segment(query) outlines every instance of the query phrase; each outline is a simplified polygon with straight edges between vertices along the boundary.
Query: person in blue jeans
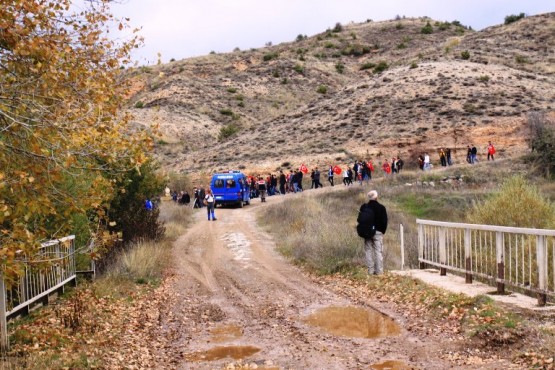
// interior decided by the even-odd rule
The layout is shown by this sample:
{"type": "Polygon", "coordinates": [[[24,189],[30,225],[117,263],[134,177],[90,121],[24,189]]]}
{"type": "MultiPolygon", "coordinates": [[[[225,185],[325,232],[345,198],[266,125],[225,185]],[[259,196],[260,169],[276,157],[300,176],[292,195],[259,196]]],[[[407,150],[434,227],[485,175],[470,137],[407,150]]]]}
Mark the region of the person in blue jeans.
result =
{"type": "Polygon", "coordinates": [[[215,199],[209,187],[207,190],[206,188],[206,194],[204,198],[204,202],[206,206],[207,210],[208,221],[210,221],[212,216],[212,221],[216,221],[215,212],[214,210],[215,206],[215,199]]]}

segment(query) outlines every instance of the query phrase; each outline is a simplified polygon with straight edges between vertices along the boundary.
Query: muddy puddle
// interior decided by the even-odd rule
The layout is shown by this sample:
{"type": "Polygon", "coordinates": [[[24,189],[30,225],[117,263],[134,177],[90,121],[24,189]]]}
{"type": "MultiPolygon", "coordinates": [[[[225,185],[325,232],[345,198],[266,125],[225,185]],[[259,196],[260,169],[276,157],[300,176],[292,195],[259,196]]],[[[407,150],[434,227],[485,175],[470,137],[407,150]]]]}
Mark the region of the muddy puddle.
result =
{"type": "Polygon", "coordinates": [[[401,331],[399,325],[390,318],[377,311],[358,307],[328,307],[319,310],[312,314],[306,317],[303,321],[312,326],[318,327],[330,334],[340,336],[364,338],[375,338],[398,335],[401,331]]]}
{"type": "Polygon", "coordinates": [[[414,368],[409,366],[404,363],[405,362],[399,361],[389,360],[378,364],[374,364],[370,366],[370,369],[377,370],[411,370],[416,368],[414,368]]]}
{"type": "Polygon", "coordinates": [[[216,347],[206,351],[191,353],[186,355],[185,357],[187,361],[214,361],[227,358],[231,358],[235,360],[239,360],[251,356],[256,353],[260,351],[260,349],[252,346],[222,346],[220,347],[216,347]]]}
{"type": "Polygon", "coordinates": [[[214,328],[210,330],[211,337],[211,341],[214,342],[219,343],[233,340],[241,337],[243,333],[241,328],[236,325],[223,325],[214,328]]]}

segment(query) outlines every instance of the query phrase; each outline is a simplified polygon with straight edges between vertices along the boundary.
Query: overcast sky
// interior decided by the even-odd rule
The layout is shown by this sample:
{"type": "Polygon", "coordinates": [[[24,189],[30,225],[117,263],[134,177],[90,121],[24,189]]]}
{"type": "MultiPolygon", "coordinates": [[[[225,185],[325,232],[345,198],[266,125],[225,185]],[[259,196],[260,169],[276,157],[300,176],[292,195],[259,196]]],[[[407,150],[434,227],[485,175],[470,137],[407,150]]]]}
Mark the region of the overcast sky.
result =
{"type": "Polygon", "coordinates": [[[211,52],[229,52],[237,47],[243,50],[262,47],[269,42],[275,44],[292,41],[300,34],[312,36],[334,26],[338,22],[345,25],[351,22],[363,22],[369,19],[376,21],[392,19],[397,15],[410,17],[429,16],[435,20],[446,21],[456,20],[477,30],[502,23],[506,15],[524,13],[532,15],[555,11],[555,0],[399,0],[256,0],[119,0],[120,4],[113,4],[112,11],[117,17],[129,17],[132,27],[142,27],[140,33],[145,39],[145,46],[134,53],[134,58],[141,64],[154,64],[157,60],[157,53],[161,53],[163,63],[173,58],[180,59],[207,54],[211,52]]]}

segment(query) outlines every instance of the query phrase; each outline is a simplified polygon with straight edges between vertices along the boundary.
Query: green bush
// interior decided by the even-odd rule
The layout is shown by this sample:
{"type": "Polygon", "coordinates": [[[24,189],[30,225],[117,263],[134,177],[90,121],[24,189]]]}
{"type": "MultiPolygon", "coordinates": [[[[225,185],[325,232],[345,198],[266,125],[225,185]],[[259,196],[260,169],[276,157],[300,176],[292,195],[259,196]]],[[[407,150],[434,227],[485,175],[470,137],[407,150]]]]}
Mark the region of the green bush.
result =
{"type": "Polygon", "coordinates": [[[302,64],[296,64],[293,68],[295,72],[300,73],[298,74],[303,74],[304,76],[305,70],[304,66],[300,65],[302,64]]]}
{"type": "Polygon", "coordinates": [[[421,32],[423,34],[429,34],[433,33],[433,28],[429,21],[428,21],[424,27],[422,27],[421,32]]]}
{"type": "Polygon", "coordinates": [[[466,50],[461,52],[461,58],[464,60],[468,60],[470,58],[470,54],[469,51],[466,50]]]}
{"type": "Polygon", "coordinates": [[[224,140],[236,134],[240,130],[239,126],[233,123],[224,126],[220,129],[219,136],[219,140],[224,140]]]}
{"type": "Polygon", "coordinates": [[[373,72],[377,74],[382,72],[389,68],[389,66],[386,62],[382,61],[383,62],[380,62],[374,67],[373,72]]]}
{"type": "Polygon", "coordinates": [[[551,228],[555,227],[555,208],[549,200],[540,194],[538,188],[527,182],[523,176],[514,176],[505,181],[499,190],[492,196],[484,201],[477,203],[469,213],[468,217],[468,221],[472,223],[483,224],[518,227],[537,228],[551,228]]]}
{"type": "Polygon", "coordinates": [[[481,82],[487,83],[490,79],[491,78],[487,75],[483,75],[481,76],[477,79],[481,82]]]}
{"type": "Polygon", "coordinates": [[[528,58],[522,55],[516,55],[515,59],[516,63],[520,64],[524,64],[529,63],[529,62],[528,58]]]}
{"type": "Polygon", "coordinates": [[[326,94],[327,92],[327,86],[325,85],[321,85],[317,88],[317,92],[321,94],[326,94]]]}
{"type": "Polygon", "coordinates": [[[504,23],[505,25],[516,22],[526,17],[526,15],[525,13],[521,13],[518,15],[509,15],[505,17],[504,23]]]}
{"type": "Polygon", "coordinates": [[[367,62],[363,64],[362,64],[359,69],[362,70],[372,69],[377,66],[376,65],[376,64],[371,62],[367,62]]]}
{"type": "Polygon", "coordinates": [[[233,87],[229,87],[228,89],[227,87],[227,92],[230,93],[236,93],[237,91],[237,89],[233,87]]]}
{"type": "Polygon", "coordinates": [[[233,116],[233,112],[232,110],[228,108],[224,108],[224,109],[219,110],[220,114],[227,116],[233,116]]]}
{"type": "Polygon", "coordinates": [[[332,31],[332,32],[337,33],[342,32],[343,30],[343,25],[342,27],[341,23],[337,22],[332,31]]]}
{"type": "Polygon", "coordinates": [[[350,44],[343,49],[341,50],[341,54],[347,56],[352,55],[357,56],[361,56],[369,53],[370,51],[370,47],[366,45],[358,44],[350,44]]]}
{"type": "Polygon", "coordinates": [[[277,59],[279,57],[279,53],[275,52],[270,52],[272,53],[268,53],[263,56],[263,60],[265,61],[269,61],[275,59],[277,59]]]}
{"type": "Polygon", "coordinates": [[[135,104],[135,108],[139,108],[140,109],[144,107],[144,103],[141,101],[137,101],[135,104]]]}
{"type": "Polygon", "coordinates": [[[164,187],[164,180],[157,172],[157,165],[150,161],[141,166],[139,170],[134,170],[123,174],[115,180],[119,190],[112,200],[107,210],[107,216],[111,222],[108,226],[108,230],[114,234],[120,235],[122,243],[111,249],[99,262],[99,266],[107,266],[117,254],[129,247],[131,243],[140,240],[158,240],[162,238],[165,230],[158,218],[159,210],[155,200],[162,192],[164,187]],[[146,198],[151,199],[155,205],[154,209],[148,211],[144,206],[146,198]]]}
{"type": "Polygon", "coordinates": [[[410,66],[410,69],[414,69],[418,67],[418,66],[417,62],[415,62],[413,61],[410,66]]]}
{"type": "Polygon", "coordinates": [[[555,123],[544,114],[535,112],[528,115],[527,121],[529,132],[528,144],[532,152],[530,158],[538,165],[540,169],[548,178],[553,176],[555,173],[555,123]]]}
{"type": "Polygon", "coordinates": [[[344,73],[345,65],[343,63],[339,62],[335,64],[335,68],[338,73],[342,74],[344,73]]]}

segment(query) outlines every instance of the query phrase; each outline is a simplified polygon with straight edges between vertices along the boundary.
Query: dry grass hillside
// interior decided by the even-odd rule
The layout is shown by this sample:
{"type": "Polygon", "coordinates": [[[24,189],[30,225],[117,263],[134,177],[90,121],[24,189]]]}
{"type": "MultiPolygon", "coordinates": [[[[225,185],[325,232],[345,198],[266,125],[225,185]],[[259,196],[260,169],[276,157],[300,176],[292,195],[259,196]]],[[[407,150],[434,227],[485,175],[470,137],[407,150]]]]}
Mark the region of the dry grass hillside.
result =
{"type": "Polygon", "coordinates": [[[310,166],[349,161],[358,157],[371,157],[376,161],[399,154],[409,158],[422,151],[435,151],[438,147],[464,148],[473,143],[483,150],[490,139],[496,144],[501,155],[511,155],[525,150],[525,117],[528,112],[538,110],[555,111],[555,13],[524,18],[511,24],[491,27],[477,33],[457,23],[436,22],[428,18],[404,19],[337,26],[312,37],[298,36],[296,41],[268,47],[224,54],[215,54],[131,70],[127,72],[135,88],[129,104],[137,124],[159,123],[162,136],[157,143],[157,154],[168,169],[190,172],[234,168],[273,170],[279,167],[297,167],[302,161],[310,166]]]}

